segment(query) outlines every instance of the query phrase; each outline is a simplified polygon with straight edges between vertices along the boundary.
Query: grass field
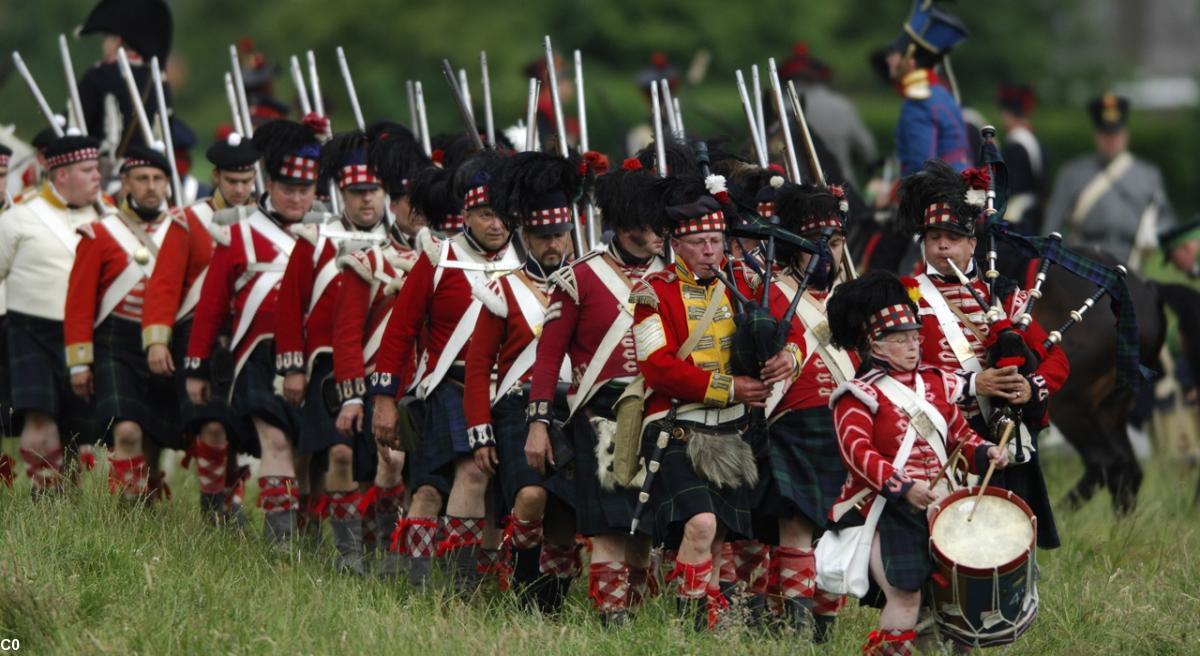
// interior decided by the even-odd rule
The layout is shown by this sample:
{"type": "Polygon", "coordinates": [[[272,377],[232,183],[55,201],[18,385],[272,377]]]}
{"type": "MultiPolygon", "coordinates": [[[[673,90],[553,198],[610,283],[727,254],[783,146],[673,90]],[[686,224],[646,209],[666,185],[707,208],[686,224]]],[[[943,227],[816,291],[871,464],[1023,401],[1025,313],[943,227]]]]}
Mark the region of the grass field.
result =
{"type": "MultiPolygon", "coordinates": [[[[601,653],[625,656],[662,653],[855,654],[877,618],[876,610],[850,607],[843,615],[832,643],[817,649],[792,637],[772,637],[742,629],[697,636],[673,621],[674,600],[660,598],[645,608],[628,628],[603,631],[589,613],[584,583],[576,585],[566,615],[556,622],[522,614],[504,597],[467,604],[410,593],[404,586],[332,575],[332,553],[304,554],[291,558],[269,555],[258,540],[258,514],[252,510],[253,539],[240,538],[235,531],[208,529],[197,512],[194,474],[179,471],[172,482],[176,499],[162,506],[142,509],[123,508],[105,493],[101,472],[86,475],[79,496],[33,505],[24,479],[10,492],[0,487],[0,638],[20,638],[20,653],[221,654],[564,654],[601,653]]],[[[1196,476],[1179,466],[1150,462],[1138,512],[1124,521],[1114,521],[1107,498],[1099,498],[1076,514],[1059,518],[1065,546],[1042,555],[1041,612],[1032,629],[1007,654],[1200,654],[1200,541],[1196,509],[1191,506],[1196,476]]],[[[1057,499],[1080,472],[1075,455],[1066,451],[1046,458],[1053,495],[1057,499]]]]}

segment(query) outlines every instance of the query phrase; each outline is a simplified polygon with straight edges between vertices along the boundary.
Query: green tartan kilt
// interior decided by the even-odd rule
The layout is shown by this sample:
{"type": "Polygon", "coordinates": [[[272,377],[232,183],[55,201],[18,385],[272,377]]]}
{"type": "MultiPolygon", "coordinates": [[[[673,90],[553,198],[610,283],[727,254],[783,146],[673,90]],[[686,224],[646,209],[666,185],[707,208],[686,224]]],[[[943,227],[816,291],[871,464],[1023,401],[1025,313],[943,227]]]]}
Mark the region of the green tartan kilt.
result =
{"type": "Polygon", "coordinates": [[[771,424],[760,467],[761,478],[754,507],[756,535],[759,540],[777,543],[777,523],[780,518],[801,516],[820,529],[825,528],[829,511],[846,481],[847,473],[841,458],[830,409],[824,407],[788,411],[771,424]]]}
{"type": "MultiPolygon", "coordinates": [[[[619,386],[611,385],[602,387],[584,407],[580,408],[571,419],[571,436],[575,452],[574,466],[576,519],[578,532],[587,537],[615,534],[628,536],[637,498],[637,489],[618,487],[610,491],[601,487],[598,472],[598,462],[595,452],[598,439],[589,421],[591,416],[601,416],[614,419],[612,407],[623,389],[619,386]]],[[[643,516],[643,529],[650,523],[647,517],[643,516]]]]}
{"type": "Polygon", "coordinates": [[[151,374],[142,345],[141,326],[138,322],[110,315],[94,331],[94,373],[96,434],[109,441],[112,426],[121,421],[132,421],[140,426],[144,435],[164,448],[181,449],[185,447],[175,380],[151,374]]]}
{"type": "Polygon", "coordinates": [[[7,415],[1,418],[7,431],[14,435],[20,434],[24,411],[42,411],[54,418],[65,443],[92,444],[96,439],[93,404],[76,396],[71,389],[65,359],[62,322],[9,311],[6,321],[9,384],[13,413],[11,426],[7,415]]]}

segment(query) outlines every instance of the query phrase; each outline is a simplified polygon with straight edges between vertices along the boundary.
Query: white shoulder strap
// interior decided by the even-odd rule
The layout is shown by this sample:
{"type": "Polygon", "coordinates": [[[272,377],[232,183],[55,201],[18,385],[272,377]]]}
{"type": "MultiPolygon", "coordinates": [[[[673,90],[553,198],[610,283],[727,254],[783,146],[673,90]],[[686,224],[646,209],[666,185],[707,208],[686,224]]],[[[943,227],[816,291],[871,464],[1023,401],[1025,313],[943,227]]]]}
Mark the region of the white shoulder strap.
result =
{"type": "Polygon", "coordinates": [[[941,329],[956,358],[965,370],[975,373],[981,372],[983,367],[975,353],[962,329],[961,323],[937,288],[927,274],[920,274],[917,278],[922,296],[933,311],[941,329]]]}
{"type": "Polygon", "coordinates": [[[60,242],[69,253],[74,255],[80,236],[51,211],[46,201],[42,198],[36,197],[26,205],[34,214],[60,242]]]}
{"type": "Polygon", "coordinates": [[[915,392],[886,374],[877,381],[874,385],[895,405],[903,411],[909,420],[910,430],[915,430],[932,448],[943,467],[947,461],[946,442],[948,427],[945,419],[938,410],[925,399],[925,383],[919,372],[914,372],[916,387],[915,392]]]}

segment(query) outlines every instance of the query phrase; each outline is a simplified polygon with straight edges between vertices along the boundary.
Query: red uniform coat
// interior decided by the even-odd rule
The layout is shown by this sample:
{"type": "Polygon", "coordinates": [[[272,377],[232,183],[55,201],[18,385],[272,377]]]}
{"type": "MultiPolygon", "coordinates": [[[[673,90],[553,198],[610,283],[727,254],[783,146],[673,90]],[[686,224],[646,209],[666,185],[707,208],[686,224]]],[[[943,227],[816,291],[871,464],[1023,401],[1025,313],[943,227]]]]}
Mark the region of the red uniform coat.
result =
{"type": "MultiPolygon", "coordinates": [[[[425,375],[434,370],[451,335],[473,301],[470,280],[461,269],[437,266],[432,249],[423,248],[420,256],[407,277],[404,285],[393,304],[394,309],[387,325],[371,382],[372,393],[402,396],[415,382],[414,355],[417,351],[418,341],[423,333],[427,334],[423,352],[416,362],[425,361],[425,375]]],[[[460,260],[450,243],[462,250],[477,253],[462,233],[443,243],[450,261],[460,260]]],[[[510,245],[498,253],[481,258],[495,261],[509,256],[510,245]]],[[[463,359],[469,345],[465,343],[455,359],[463,359]]]]}
{"type": "MultiPolygon", "coordinates": [[[[1062,348],[1055,348],[1047,352],[1041,345],[1048,335],[1034,320],[1022,334],[1024,340],[1031,350],[1040,357],[1041,361],[1034,375],[1030,377],[1032,399],[1044,402],[1061,388],[1069,374],[1069,363],[1062,348]]],[[[918,301],[921,334],[924,338],[921,361],[951,373],[962,372],[962,367],[955,355],[927,299],[923,298],[918,301]]],[[[986,337],[990,337],[990,327],[984,318],[984,310],[970,293],[957,281],[945,281],[935,274],[929,274],[930,278],[951,307],[956,307],[971,320],[977,330],[986,337]]],[[[1008,317],[1015,322],[1030,298],[1027,292],[1018,290],[1005,299],[1003,307],[1008,317]]],[[[981,365],[987,367],[987,348],[960,319],[959,324],[981,365]]],[[[974,398],[973,376],[965,376],[966,384],[963,406],[969,417],[978,413],[978,405],[974,398]]],[[[972,285],[990,304],[991,298],[987,285],[977,277],[972,277],[972,285]]],[[[1043,423],[1049,419],[1043,416],[1043,423]]]]}
{"type": "Polygon", "coordinates": [[[366,377],[374,371],[378,344],[368,350],[367,346],[378,331],[385,329],[397,294],[404,284],[407,272],[412,268],[418,256],[417,251],[394,242],[383,248],[373,247],[341,256],[338,261],[343,273],[336,295],[334,315],[338,318],[334,326],[334,373],[342,402],[355,398],[364,398],[367,392],[366,377]]]}
{"type": "MultiPolygon", "coordinates": [[[[773,416],[792,410],[827,407],[838,383],[830,369],[832,363],[827,363],[819,350],[815,350],[810,354],[806,354],[807,361],[803,365],[798,377],[788,388],[775,410],[773,416]]],[[[793,319],[793,329],[801,340],[801,345],[807,342],[807,331],[798,313],[793,319]]],[[[829,292],[810,292],[813,298],[817,300],[823,307],[829,292]]],[[[852,352],[847,355],[852,366],[856,369],[860,362],[858,355],[852,352]]],[[[849,379],[856,373],[852,370],[846,373],[849,379]]],[[[808,299],[802,299],[800,303],[807,303],[808,299]]]]}
{"type": "MultiPolygon", "coordinates": [[[[890,499],[900,498],[917,479],[931,481],[942,470],[934,449],[919,434],[902,472],[892,465],[908,428],[908,417],[875,385],[885,373],[877,368],[840,386],[832,398],[834,421],[842,459],[848,471],[847,480],[829,515],[836,522],[851,508],[859,508],[864,515],[877,492],[890,499]]],[[[892,377],[911,389],[915,389],[915,376],[920,374],[925,386],[925,399],[945,417],[947,428],[945,451],[950,454],[960,441],[965,441],[963,452],[973,473],[987,467],[986,447],[991,446],[970,428],[954,400],[960,395],[961,380],[957,376],[927,365],[919,365],[917,372],[892,372],[892,377]]]]}
{"type": "Polygon", "coordinates": [[[214,239],[210,228],[220,228],[224,233],[224,241],[229,242],[228,229],[223,226],[211,226],[202,221],[198,213],[200,205],[209,209],[205,213],[211,223],[211,211],[217,209],[211,197],[184,210],[185,221],[174,221],[169,225],[153,272],[146,288],[146,305],[142,316],[143,347],[148,349],[153,344],[169,345],[175,322],[190,318],[195,308],[184,308],[184,314],[180,316],[181,304],[194,292],[197,300],[214,250],[214,239]],[[193,285],[201,285],[193,292],[193,285]]]}
{"type": "MultiPolygon", "coordinates": [[[[535,326],[531,326],[517,299],[513,287],[520,284],[528,292],[534,289],[543,311],[548,304],[548,282],[536,279],[526,270],[521,270],[496,281],[483,290],[477,290],[476,296],[485,302],[471,339],[466,361],[464,404],[469,435],[492,423],[491,407],[493,403],[492,384],[498,385],[505,380],[518,357],[537,337],[535,330],[540,332],[543,322],[534,317],[535,326]]],[[[515,383],[515,390],[533,377],[531,366],[515,383]]],[[[509,390],[496,389],[495,399],[509,390]]]]}
{"type": "Polygon", "coordinates": [[[264,214],[260,208],[252,215],[240,221],[231,231],[230,244],[216,246],[203,286],[201,299],[196,308],[185,367],[192,371],[200,371],[210,355],[219,331],[232,314],[234,335],[233,352],[239,368],[257,343],[273,337],[279,283],[274,283],[252,316],[243,317],[248,302],[261,277],[279,279],[295,241],[287,227],[264,214]],[[250,272],[248,252],[252,252],[256,270],[250,272]]]}
{"type": "MultiPolygon", "coordinates": [[[[68,367],[92,364],[94,360],[93,345],[94,326],[103,318],[98,317],[106,292],[130,265],[142,269],[134,261],[132,255],[113,235],[101,220],[78,228],[82,237],[76,248],[76,253],[68,284],[64,318],[64,339],[68,367]]],[[[110,313],[140,325],[144,303],[146,278],[145,273],[110,313]]],[[[133,217],[152,239],[159,230],[165,230],[168,224],[183,221],[178,218],[169,222],[164,214],[152,223],[133,217]]],[[[152,269],[155,265],[153,257],[145,267],[152,269]]],[[[128,239],[137,240],[129,232],[128,239]]],[[[129,230],[121,226],[119,230],[129,230]]]]}
{"type": "MultiPolygon", "coordinates": [[[[553,286],[545,324],[539,342],[533,373],[530,401],[553,403],[564,358],[569,356],[572,364],[572,379],[570,393],[576,393],[582,376],[608,331],[621,312],[632,311],[628,306],[629,284],[610,289],[592,267],[609,266],[602,258],[606,258],[632,283],[652,270],[658,270],[662,264],[662,259],[652,258],[647,264],[627,264],[611,245],[607,251],[594,251],[556,272],[551,278],[553,286]]],[[[597,387],[617,379],[631,380],[640,371],[632,331],[627,331],[621,342],[608,357],[595,383],[597,387]]]]}

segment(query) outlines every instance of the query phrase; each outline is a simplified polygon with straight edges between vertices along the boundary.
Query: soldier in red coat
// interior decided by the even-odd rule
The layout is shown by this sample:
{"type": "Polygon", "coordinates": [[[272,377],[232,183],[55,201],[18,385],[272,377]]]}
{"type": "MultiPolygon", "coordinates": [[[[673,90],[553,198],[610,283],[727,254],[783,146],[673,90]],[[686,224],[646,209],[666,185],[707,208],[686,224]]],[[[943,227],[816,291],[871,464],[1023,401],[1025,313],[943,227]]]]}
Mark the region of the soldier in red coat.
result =
{"type": "Polygon", "coordinates": [[[571,252],[572,202],[583,184],[578,162],[555,155],[531,152],[517,155],[507,163],[489,189],[498,212],[520,226],[527,259],[523,268],[472,292],[484,303],[467,354],[464,399],[469,438],[476,462],[498,487],[505,512],[511,512],[507,529],[514,554],[513,578],[523,603],[550,615],[560,611],[570,584],[581,569],[573,509],[573,484],[564,468],[542,474],[529,466],[525,456],[526,429],[524,418],[539,335],[546,320],[550,277],[564,264],[571,252]]]}
{"type": "MultiPolygon", "coordinates": [[[[699,176],[670,177],[661,192],[662,222],[677,256],[672,269],[647,275],[633,290],[635,347],[647,387],[642,452],[662,464],[650,485],[646,524],[656,539],[677,550],[675,567],[666,580],[677,580],[676,595],[680,612],[699,628],[712,627],[723,601],[719,587],[720,558],[726,533],[751,536],[751,492],[758,480],[757,462],[746,435],[751,408],[764,406],[772,385],[796,378],[803,354],[794,337],[762,363],[760,371],[735,371],[733,352],[735,331],[735,291],[750,292],[742,281],[740,290],[729,290],[716,278],[724,266],[726,223],[721,205],[699,176]]],[[[724,186],[723,177],[712,176],[713,189],[724,186]]],[[[772,294],[773,306],[781,305],[777,296],[772,294]]]]}
{"type": "Polygon", "coordinates": [[[194,318],[185,365],[189,398],[199,405],[211,397],[209,365],[214,346],[225,321],[232,321],[231,348],[234,360],[234,378],[230,408],[248,434],[256,434],[260,459],[259,502],[264,511],[264,532],[275,545],[289,545],[295,534],[299,492],[295,471],[293,442],[298,435],[301,421],[298,410],[277,394],[273,344],[279,285],[297,238],[287,228],[302,221],[314,202],[320,148],[315,136],[323,131],[323,126],[280,120],[265,124],[255,133],[254,144],[263,155],[263,167],[269,178],[266,191],[254,211],[231,227],[230,243],[216,246],[194,318]]]}
{"type": "Polygon", "coordinates": [[[960,175],[942,162],[929,161],[921,172],[903,180],[900,187],[900,216],[920,237],[924,255],[923,272],[916,278],[921,289],[920,316],[924,341],[921,354],[924,362],[961,377],[963,397],[960,401],[964,414],[978,433],[994,439],[989,428],[993,404],[1004,403],[1020,408],[1024,422],[1008,445],[1013,465],[993,482],[1020,495],[1037,515],[1038,545],[1048,549],[1058,547],[1059,540],[1037,450],[1038,434],[1048,426],[1048,403],[1069,376],[1069,364],[1062,348],[1046,350],[1041,346],[1048,335],[1034,320],[1024,330],[1015,326],[1030,297],[1011,280],[997,278],[994,288],[981,276],[974,258],[977,225],[983,213],[988,184],[987,171],[972,168],[960,175]],[[1013,329],[1039,364],[1029,367],[1023,358],[1010,362],[988,356],[1000,333],[1013,329]],[[970,289],[956,276],[955,267],[966,276],[970,289]]]}
{"type": "Polygon", "coordinates": [[[226,401],[228,380],[212,379],[214,393],[205,405],[194,405],[186,393],[186,377],[181,369],[176,372],[176,362],[182,363],[185,357],[194,313],[215,246],[230,243],[230,228],[217,219],[216,212],[253,203],[254,167],[260,155],[250,140],[232,132],[227,139],[214,143],[205,154],[213,167],[212,176],[215,187],[212,197],[200,200],[183,211],[184,221],[170,221],[145,293],[146,301],[142,317],[142,340],[150,370],[156,376],[176,376],[184,433],[194,439],[187,452],[196,463],[199,482],[201,512],[215,522],[235,515],[242,522],[240,507],[235,507],[234,497],[241,482],[236,465],[236,450],[229,449],[229,437],[236,428],[226,401]]]}
{"type": "Polygon", "coordinates": [[[830,345],[825,308],[829,294],[841,272],[845,239],[841,190],[835,186],[827,190],[789,183],[781,185],[765,216],[778,215],[783,228],[824,246],[810,272],[811,255],[785,243],[777,245],[777,261],[784,266],[774,283],[790,304],[803,281],[805,288],[791,322],[803,334],[804,358],[798,378],[790,384],[776,387],[766,405],[769,429],[761,490],[755,505],[755,539],[772,545],[766,575],[753,581],[752,592],[768,595],[772,616],[801,631],[812,623],[816,641],[824,642],[844,598],[817,589],[813,540],[825,528],[827,515],[847,476],[840,456],[828,402],[837,385],[854,377],[859,361],[857,354],[830,345]]]}
{"type": "Polygon", "coordinates": [[[364,491],[360,506],[362,512],[364,553],[377,559],[377,573],[382,579],[399,575],[401,562],[398,550],[392,549],[390,537],[398,525],[404,495],[403,470],[405,459],[403,451],[376,444],[370,433],[370,419],[365,402],[367,377],[374,371],[376,357],[395,297],[420,253],[414,249],[420,227],[426,223],[423,215],[413,209],[411,194],[414,177],[431,164],[410,132],[401,126],[384,124],[373,130],[368,156],[388,195],[391,220],[387,243],[377,244],[339,256],[338,264],[342,272],[334,307],[333,365],[340,407],[336,421],[337,432],[353,441],[354,477],[364,491]]]}
{"type": "Polygon", "coordinates": [[[299,435],[300,476],[311,475],[309,494],[319,500],[307,520],[314,531],[319,532],[321,516],[328,515],[338,553],[337,570],[363,574],[360,497],[353,473],[353,441],[337,431],[334,419],[338,407],[326,400],[336,393],[333,372],[334,305],[341,278],[337,260],[341,247],[355,248],[358,243],[386,244],[385,195],[379,178],[367,161],[367,139],[361,131],[336,135],[321,148],[321,177],[336,180],[344,209],[341,216],[331,217],[323,223],[306,223],[290,227],[298,238],[281,282],[275,329],[276,373],[284,377],[283,392],[286,401],[301,408],[303,420],[299,435]]]}
{"type": "Polygon", "coordinates": [[[863,654],[911,655],[923,587],[934,570],[929,551],[929,529],[924,510],[950,491],[945,476],[935,488],[930,486],[947,465],[946,457],[961,443],[970,472],[979,473],[993,463],[1001,470],[1008,464],[1008,452],[986,442],[971,429],[955,402],[959,398],[961,383],[957,376],[921,362],[921,327],[910,291],[891,273],[875,272],[836,287],[828,304],[831,342],[842,349],[859,351],[870,361],[858,377],[841,384],[830,399],[842,458],[849,474],[829,517],[838,526],[862,525],[873,504],[882,504],[870,558],[870,576],[886,597],[877,630],[870,634],[863,654]],[[909,453],[904,460],[897,460],[897,453],[909,453]],[[902,447],[911,439],[911,452],[902,447]]]}
{"type": "Polygon", "coordinates": [[[472,297],[471,287],[485,285],[490,278],[520,268],[520,261],[510,243],[510,233],[504,221],[491,208],[487,186],[502,158],[491,150],[474,155],[453,172],[452,198],[461,199],[466,221],[462,231],[439,244],[436,254],[422,252],[396,299],[371,380],[374,437],[391,446],[397,446],[398,399],[410,391],[424,403],[424,428],[416,451],[410,454],[411,487],[415,490],[403,537],[410,553],[410,580],[421,587],[427,582],[435,543],[437,555],[452,557],[454,589],[468,595],[480,581],[476,562],[481,556],[485,522],[487,479],[472,457],[462,405],[462,388],[467,344],[483,304],[472,297]],[[444,500],[445,510],[440,536],[435,523],[444,500]],[[421,335],[425,334],[419,358],[414,359],[421,335]]]}
{"type": "Polygon", "coordinates": [[[175,387],[153,377],[142,354],[141,326],[146,286],[170,222],[185,222],[181,214],[164,212],[170,177],[170,166],[165,155],[148,147],[132,146],[121,168],[121,181],[126,193],[116,213],[79,229],[81,238],[68,286],[64,323],[64,338],[74,394],[85,399],[95,398],[99,433],[106,442],[111,435],[112,454],[109,460],[109,488],[114,493],[133,500],[146,495],[161,448],[181,448],[182,440],[175,387]]]}
{"type": "Polygon", "coordinates": [[[629,610],[650,593],[651,577],[648,538],[628,536],[637,494],[633,489],[617,487],[611,469],[611,428],[615,426],[614,403],[639,371],[632,332],[633,310],[628,301],[633,283],[647,273],[662,270],[662,238],[651,228],[653,216],[633,211],[640,194],[650,193],[655,179],[648,171],[621,169],[598,179],[597,204],[614,237],[606,248],[590,252],[554,274],[546,320],[538,344],[527,413],[528,429],[524,450],[530,467],[541,473],[570,464],[556,462],[549,432],[553,421],[568,421],[574,456],[575,499],[578,532],[593,540],[589,573],[589,594],[602,622],[609,626],[625,622],[629,610]],[[554,407],[562,367],[569,357],[571,372],[567,415],[556,413],[554,407]]]}

